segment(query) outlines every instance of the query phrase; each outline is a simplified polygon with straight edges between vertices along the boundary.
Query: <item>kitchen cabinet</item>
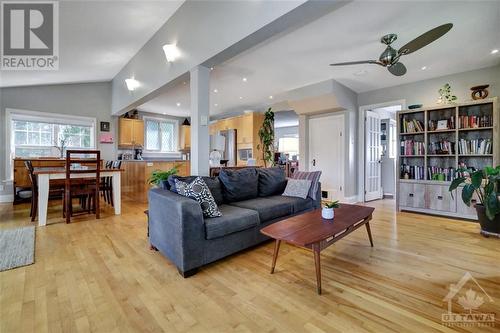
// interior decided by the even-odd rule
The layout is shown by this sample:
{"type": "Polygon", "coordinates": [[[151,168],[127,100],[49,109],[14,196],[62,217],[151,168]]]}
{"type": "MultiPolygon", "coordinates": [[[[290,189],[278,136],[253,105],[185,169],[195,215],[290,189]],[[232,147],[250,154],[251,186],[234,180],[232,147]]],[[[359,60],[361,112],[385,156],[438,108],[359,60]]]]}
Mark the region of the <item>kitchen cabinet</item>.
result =
{"type": "Polygon", "coordinates": [[[190,161],[165,161],[157,160],[151,161],[139,160],[122,160],[122,168],[125,171],[122,173],[121,188],[123,200],[126,200],[143,203],[148,203],[148,192],[151,187],[148,181],[153,171],[159,170],[166,171],[176,166],[179,170],[178,175],[183,176],[188,176],[190,173],[190,161]]]}
{"type": "Polygon", "coordinates": [[[180,149],[185,150],[189,150],[190,148],[190,138],[191,140],[190,131],[191,127],[187,125],[182,125],[180,129],[180,149]]]}
{"type": "Polygon", "coordinates": [[[135,119],[119,118],[119,135],[118,146],[126,146],[130,147],[137,146],[144,146],[144,120],[135,119]]]}

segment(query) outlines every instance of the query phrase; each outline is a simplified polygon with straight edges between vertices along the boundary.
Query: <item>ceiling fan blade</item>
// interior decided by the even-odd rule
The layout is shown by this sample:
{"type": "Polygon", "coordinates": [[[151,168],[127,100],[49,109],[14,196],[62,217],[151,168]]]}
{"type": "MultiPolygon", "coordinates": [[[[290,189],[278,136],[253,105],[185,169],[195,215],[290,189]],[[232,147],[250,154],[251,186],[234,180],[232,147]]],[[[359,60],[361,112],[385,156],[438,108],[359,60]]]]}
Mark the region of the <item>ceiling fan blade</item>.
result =
{"type": "Polygon", "coordinates": [[[398,50],[398,53],[403,54],[408,54],[416,51],[431,43],[441,37],[445,34],[454,26],[451,22],[446,24],[442,25],[430,30],[409,42],[403,46],[398,50]]]}
{"type": "Polygon", "coordinates": [[[398,62],[388,67],[389,72],[396,76],[400,76],[404,75],[407,71],[405,65],[400,62],[398,62]]]}
{"type": "Polygon", "coordinates": [[[348,65],[365,64],[377,64],[383,66],[381,63],[375,60],[367,60],[363,61],[360,61],[346,62],[330,64],[330,66],[339,66],[348,65]]]}

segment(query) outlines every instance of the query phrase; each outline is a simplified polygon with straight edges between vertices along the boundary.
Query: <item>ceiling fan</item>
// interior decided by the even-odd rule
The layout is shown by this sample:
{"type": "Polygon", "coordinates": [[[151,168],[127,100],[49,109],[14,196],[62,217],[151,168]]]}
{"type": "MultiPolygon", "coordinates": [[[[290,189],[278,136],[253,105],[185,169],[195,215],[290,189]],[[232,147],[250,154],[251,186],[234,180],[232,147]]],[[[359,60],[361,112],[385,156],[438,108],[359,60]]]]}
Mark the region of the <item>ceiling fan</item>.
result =
{"type": "Polygon", "coordinates": [[[438,39],[448,32],[453,27],[453,23],[447,23],[428,31],[404,45],[398,50],[394,49],[391,45],[397,38],[397,34],[389,34],[382,37],[380,42],[388,46],[386,48],[380,56],[378,60],[370,60],[346,62],[331,64],[329,66],[337,66],[363,64],[376,64],[387,68],[389,72],[396,76],[403,76],[407,71],[406,66],[399,61],[401,56],[409,54],[418,50],[438,39]]]}

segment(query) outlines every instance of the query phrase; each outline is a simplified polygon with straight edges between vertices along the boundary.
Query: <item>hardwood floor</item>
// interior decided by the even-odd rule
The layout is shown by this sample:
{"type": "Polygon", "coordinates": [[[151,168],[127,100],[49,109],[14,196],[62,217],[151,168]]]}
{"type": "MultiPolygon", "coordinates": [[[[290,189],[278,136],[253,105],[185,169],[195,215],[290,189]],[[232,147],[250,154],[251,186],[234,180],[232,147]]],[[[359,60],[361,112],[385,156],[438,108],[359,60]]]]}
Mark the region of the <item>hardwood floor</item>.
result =
{"type": "MultiPolygon", "coordinates": [[[[396,214],[393,201],[385,200],[371,204],[376,207],[371,226],[375,245],[371,248],[365,229],[359,230],[322,252],[323,296],[316,295],[312,253],[283,243],[274,274],[269,274],[274,244],[269,242],[209,265],[191,278],[183,279],[172,264],[158,252],[150,251],[146,235],[145,205],[124,202],[121,216],[113,216],[111,208],[104,208],[101,220],[91,218],[66,225],[59,216],[58,206],[49,210],[52,221],[61,222],[36,229],[36,264],[0,273],[0,332],[286,332],[499,332],[500,325],[500,239],[486,239],[479,235],[478,224],[410,213],[396,214]],[[447,304],[443,301],[451,283],[457,283],[466,272],[470,272],[494,301],[490,302],[483,294],[484,303],[476,312],[496,312],[496,327],[446,327],[441,324],[441,315],[447,311],[447,304]]],[[[0,205],[0,229],[29,224],[29,206],[13,205],[0,205]]],[[[455,301],[453,310],[464,312],[455,301]]]]}

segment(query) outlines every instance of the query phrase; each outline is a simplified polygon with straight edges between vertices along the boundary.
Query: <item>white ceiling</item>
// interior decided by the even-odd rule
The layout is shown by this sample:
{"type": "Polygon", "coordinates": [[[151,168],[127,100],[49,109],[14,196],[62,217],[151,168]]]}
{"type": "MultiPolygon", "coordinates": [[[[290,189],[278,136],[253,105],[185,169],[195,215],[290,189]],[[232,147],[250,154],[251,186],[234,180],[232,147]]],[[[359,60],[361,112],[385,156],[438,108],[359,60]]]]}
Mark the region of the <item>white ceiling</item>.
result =
{"type": "Polygon", "coordinates": [[[0,76],[0,87],[99,81],[110,81],[181,5],[185,0],[138,1],[59,1],[59,32],[60,62],[58,71],[1,71],[0,76]]]}
{"type": "MultiPolygon", "coordinates": [[[[355,1],[344,6],[305,26],[267,41],[214,68],[211,77],[211,89],[218,89],[217,93],[211,92],[211,115],[252,109],[260,109],[279,101],[279,95],[284,92],[318,82],[334,79],[357,92],[367,91],[500,64],[500,53],[491,56],[490,51],[495,48],[500,48],[500,1],[450,2],[446,1],[418,2],[401,1],[397,2],[355,1]],[[395,77],[385,69],[376,65],[363,65],[339,67],[329,67],[328,63],[359,60],[377,59],[385,46],[378,41],[386,33],[398,33],[398,40],[393,44],[396,49],[421,34],[437,26],[449,22],[454,24],[453,29],[442,38],[420,50],[402,58],[402,62],[408,67],[408,73],[402,77],[395,77]],[[426,66],[427,70],[421,70],[421,66],[426,66]],[[364,75],[355,75],[361,71],[364,75]],[[243,82],[243,76],[248,80],[243,82]]],[[[189,115],[189,82],[185,82],[143,105],[138,109],[180,116],[189,115]]]]}

